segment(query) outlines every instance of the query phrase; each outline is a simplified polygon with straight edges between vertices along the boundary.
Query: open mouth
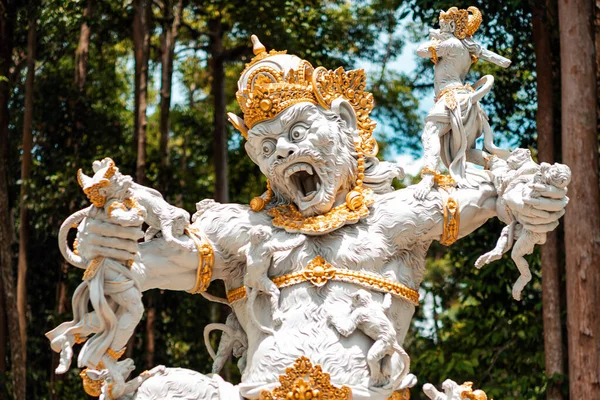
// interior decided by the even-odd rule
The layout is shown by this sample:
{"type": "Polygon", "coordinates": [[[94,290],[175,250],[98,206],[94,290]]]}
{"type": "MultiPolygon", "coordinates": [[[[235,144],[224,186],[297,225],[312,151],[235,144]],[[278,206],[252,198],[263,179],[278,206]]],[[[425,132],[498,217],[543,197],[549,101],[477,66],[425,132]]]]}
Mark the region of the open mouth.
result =
{"type": "Polygon", "coordinates": [[[289,167],[285,171],[285,177],[289,179],[297,191],[301,201],[310,201],[315,197],[321,187],[321,181],[318,175],[310,164],[306,163],[296,163],[289,167]]]}

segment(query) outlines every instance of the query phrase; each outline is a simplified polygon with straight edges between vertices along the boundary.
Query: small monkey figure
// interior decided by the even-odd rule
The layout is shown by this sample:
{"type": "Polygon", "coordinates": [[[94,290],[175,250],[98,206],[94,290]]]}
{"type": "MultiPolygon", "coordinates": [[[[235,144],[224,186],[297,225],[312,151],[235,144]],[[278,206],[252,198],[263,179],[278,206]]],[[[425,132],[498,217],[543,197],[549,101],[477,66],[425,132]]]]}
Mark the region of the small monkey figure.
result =
{"type": "Polygon", "coordinates": [[[269,226],[257,226],[250,229],[250,242],[241,249],[245,252],[247,260],[247,265],[246,274],[244,278],[244,284],[248,293],[248,307],[252,318],[261,331],[270,334],[274,334],[274,330],[264,326],[259,322],[255,314],[254,305],[257,295],[261,292],[269,295],[273,320],[273,325],[278,326],[283,322],[279,310],[279,300],[280,292],[276,285],[269,278],[267,273],[271,264],[273,253],[281,251],[287,251],[297,247],[304,243],[305,239],[305,235],[291,235],[279,229],[275,235],[273,231],[269,226]],[[283,242],[278,239],[282,237],[286,238],[283,242]]]}
{"type": "Polygon", "coordinates": [[[205,344],[209,353],[213,359],[212,373],[219,374],[232,353],[238,359],[238,367],[241,373],[245,369],[246,363],[247,347],[248,349],[247,337],[237,318],[233,312],[227,316],[226,324],[215,323],[211,323],[204,328],[204,338],[205,344]],[[211,345],[209,335],[214,330],[223,330],[216,355],[211,345]]]}
{"type": "MultiPolygon", "coordinates": [[[[512,248],[511,255],[521,274],[513,286],[512,293],[514,299],[520,300],[522,291],[531,278],[529,266],[524,256],[532,253],[536,244],[544,244],[546,240],[546,234],[533,232],[525,229],[519,221],[520,215],[515,212],[511,212],[512,222],[503,229],[500,237],[494,249],[478,258],[475,264],[477,268],[501,258],[503,254],[512,248]]],[[[533,178],[533,183],[551,185],[559,189],[563,189],[570,183],[571,172],[568,166],[557,163],[551,165],[547,163],[542,163],[535,172],[533,178]]],[[[521,191],[530,190],[527,186],[532,182],[528,166],[532,165],[528,161],[519,163],[515,162],[511,165],[511,156],[507,161],[512,170],[502,184],[502,196],[513,190],[521,191]],[[525,176],[518,173],[525,169],[525,176]]],[[[530,192],[530,197],[536,197],[540,195],[534,190],[530,192]]]]}
{"type": "Polygon", "coordinates": [[[399,354],[403,363],[403,369],[397,379],[397,383],[407,375],[410,367],[410,359],[407,353],[397,342],[397,335],[392,322],[386,314],[391,306],[392,301],[391,294],[387,293],[384,297],[383,303],[374,301],[371,294],[367,290],[359,289],[352,297],[352,312],[348,318],[336,318],[330,317],[330,322],[340,334],[346,337],[358,329],[375,341],[367,353],[367,362],[370,368],[370,386],[383,386],[386,382],[386,378],[381,370],[381,361],[387,356],[391,356],[395,352],[399,354]]]}

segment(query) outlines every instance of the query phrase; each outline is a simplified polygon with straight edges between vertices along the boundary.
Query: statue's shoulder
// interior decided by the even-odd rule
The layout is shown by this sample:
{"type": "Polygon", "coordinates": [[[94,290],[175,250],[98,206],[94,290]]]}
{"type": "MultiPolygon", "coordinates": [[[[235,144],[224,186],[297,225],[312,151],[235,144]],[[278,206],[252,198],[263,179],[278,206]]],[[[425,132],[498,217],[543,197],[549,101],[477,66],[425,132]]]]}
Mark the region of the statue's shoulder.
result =
{"type": "Polygon", "coordinates": [[[249,236],[249,231],[251,227],[262,225],[270,225],[271,218],[264,212],[255,212],[247,205],[231,203],[219,203],[213,200],[204,200],[196,204],[196,212],[192,217],[192,223],[203,231],[213,243],[219,243],[226,247],[232,246],[237,248],[239,244],[247,243],[249,236]]]}

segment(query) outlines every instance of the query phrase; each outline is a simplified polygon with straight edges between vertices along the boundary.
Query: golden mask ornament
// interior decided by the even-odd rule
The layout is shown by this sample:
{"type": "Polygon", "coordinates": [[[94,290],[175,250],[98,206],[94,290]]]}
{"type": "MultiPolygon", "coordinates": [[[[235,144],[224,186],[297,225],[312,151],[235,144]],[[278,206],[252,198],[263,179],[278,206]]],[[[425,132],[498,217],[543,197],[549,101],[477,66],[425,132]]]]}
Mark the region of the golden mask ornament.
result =
{"type": "Polygon", "coordinates": [[[100,188],[106,187],[110,184],[110,180],[117,170],[116,166],[113,160],[109,158],[105,158],[101,163],[105,169],[103,176],[99,178],[95,174],[93,178],[85,175],[80,168],[77,173],[77,179],[84,192],[93,205],[99,208],[103,207],[107,198],[100,193],[100,188]]]}
{"type": "Polygon", "coordinates": [[[482,15],[479,9],[471,5],[467,10],[452,7],[446,11],[441,11],[439,17],[439,21],[449,22],[454,21],[455,25],[454,35],[459,39],[463,39],[468,36],[472,36],[478,29],[482,21],[482,15]],[[470,11],[471,15],[468,15],[470,11]]]}
{"type": "Polygon", "coordinates": [[[285,374],[279,376],[280,386],[275,388],[270,392],[265,390],[261,392],[259,400],[286,400],[290,399],[303,400],[348,400],[353,396],[350,388],[346,386],[338,388],[331,383],[329,374],[322,371],[320,364],[313,366],[310,360],[306,356],[302,356],[297,359],[292,367],[287,368],[285,374]]]}

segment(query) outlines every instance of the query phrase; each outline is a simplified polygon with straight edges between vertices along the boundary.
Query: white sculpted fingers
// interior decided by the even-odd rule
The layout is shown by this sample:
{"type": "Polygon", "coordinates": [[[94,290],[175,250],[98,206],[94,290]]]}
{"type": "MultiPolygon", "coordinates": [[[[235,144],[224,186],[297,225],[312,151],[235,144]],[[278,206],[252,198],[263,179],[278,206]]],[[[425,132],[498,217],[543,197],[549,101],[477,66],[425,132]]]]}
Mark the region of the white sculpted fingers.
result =
{"type": "Polygon", "coordinates": [[[568,202],[568,199],[565,195],[562,199],[554,198],[548,198],[544,197],[536,198],[524,198],[523,201],[525,204],[530,205],[534,207],[539,210],[552,211],[558,211],[563,210],[566,206],[568,202]]]}
{"type": "Polygon", "coordinates": [[[559,223],[558,221],[548,223],[544,224],[540,224],[539,222],[535,224],[531,224],[523,223],[523,227],[527,230],[536,233],[546,233],[552,231],[558,227],[559,223]]]}
{"type": "Polygon", "coordinates": [[[535,183],[530,187],[534,190],[538,192],[541,196],[549,198],[561,199],[565,197],[567,193],[567,188],[561,189],[551,185],[539,184],[540,183],[535,183]]]}
{"type": "Polygon", "coordinates": [[[132,259],[135,257],[135,253],[131,253],[126,251],[107,247],[99,246],[93,246],[93,249],[88,250],[88,251],[92,250],[94,255],[93,257],[102,256],[106,258],[110,258],[115,259],[121,261],[127,261],[132,259]]]}
{"type": "Polygon", "coordinates": [[[100,246],[111,248],[119,250],[123,250],[129,253],[133,254],[137,253],[138,249],[137,241],[129,240],[125,240],[118,238],[97,235],[93,234],[89,234],[86,241],[91,245],[100,246]]]}
{"type": "Polygon", "coordinates": [[[447,400],[447,397],[442,393],[437,390],[432,384],[428,383],[427,383],[423,385],[423,392],[426,394],[429,399],[434,400],[447,400]]]}
{"type": "Polygon", "coordinates": [[[85,226],[86,233],[89,233],[104,236],[131,240],[136,242],[145,235],[144,234],[139,225],[132,227],[121,226],[116,224],[95,219],[88,219],[85,226]]]}

